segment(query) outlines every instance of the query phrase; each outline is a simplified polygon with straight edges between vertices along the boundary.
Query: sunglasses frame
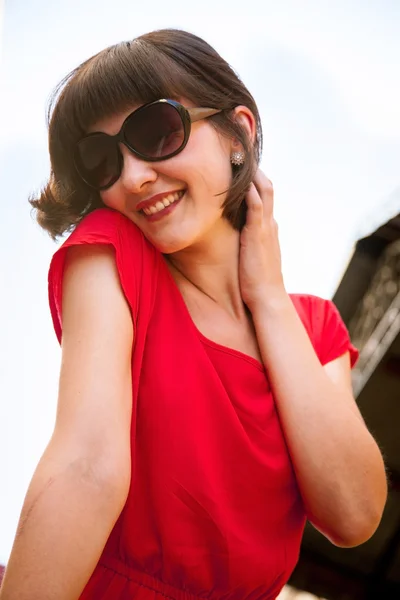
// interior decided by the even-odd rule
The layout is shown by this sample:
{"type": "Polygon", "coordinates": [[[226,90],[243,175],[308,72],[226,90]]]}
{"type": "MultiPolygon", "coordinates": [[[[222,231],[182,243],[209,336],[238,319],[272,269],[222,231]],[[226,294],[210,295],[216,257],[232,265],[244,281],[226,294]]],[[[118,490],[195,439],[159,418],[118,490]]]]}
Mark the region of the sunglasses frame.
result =
{"type": "Polygon", "coordinates": [[[75,168],[79,176],[89,187],[98,191],[103,191],[109,188],[120,178],[123,167],[123,157],[118,145],[122,143],[136,156],[147,162],[158,162],[166,160],[180,153],[186,146],[190,136],[191,128],[191,124],[198,121],[222,112],[222,109],[209,108],[201,107],[187,108],[175,100],[169,99],[160,99],[145,104],[131,112],[124,121],[118,133],[114,135],[110,135],[103,132],[94,132],[87,135],[82,138],[76,143],[73,158],[75,168]],[[131,146],[126,138],[125,133],[126,126],[132,117],[151,106],[162,103],[166,103],[173,107],[178,113],[182,122],[184,133],[184,137],[181,146],[168,155],[161,157],[149,157],[143,154],[131,146]],[[111,178],[110,182],[101,187],[95,186],[85,179],[79,169],[77,157],[79,146],[84,140],[101,135],[115,140],[118,158],[118,174],[111,178]]]}

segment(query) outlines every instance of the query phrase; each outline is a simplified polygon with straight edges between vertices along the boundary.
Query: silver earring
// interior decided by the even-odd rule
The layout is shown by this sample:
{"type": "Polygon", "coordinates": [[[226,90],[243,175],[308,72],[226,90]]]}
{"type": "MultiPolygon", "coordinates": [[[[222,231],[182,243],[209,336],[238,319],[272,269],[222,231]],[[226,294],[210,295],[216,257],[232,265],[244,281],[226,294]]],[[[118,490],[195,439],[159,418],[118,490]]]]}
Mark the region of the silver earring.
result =
{"type": "Polygon", "coordinates": [[[231,162],[233,165],[238,166],[243,165],[245,161],[245,156],[243,152],[239,151],[234,151],[236,152],[232,152],[231,157],[231,162]]]}

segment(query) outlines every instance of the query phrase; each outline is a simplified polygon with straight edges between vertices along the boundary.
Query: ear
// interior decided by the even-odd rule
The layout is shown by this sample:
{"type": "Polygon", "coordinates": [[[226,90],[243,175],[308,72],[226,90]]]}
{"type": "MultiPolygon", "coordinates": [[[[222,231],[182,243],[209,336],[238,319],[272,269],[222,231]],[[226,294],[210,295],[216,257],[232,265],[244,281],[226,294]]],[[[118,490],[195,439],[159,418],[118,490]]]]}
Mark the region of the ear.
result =
{"type": "MultiPolygon", "coordinates": [[[[253,114],[245,105],[241,105],[236,107],[233,111],[234,117],[240,124],[246,132],[251,143],[255,143],[254,142],[256,135],[256,122],[253,114]]],[[[236,138],[232,142],[232,150],[236,151],[242,149],[240,143],[236,138]]]]}

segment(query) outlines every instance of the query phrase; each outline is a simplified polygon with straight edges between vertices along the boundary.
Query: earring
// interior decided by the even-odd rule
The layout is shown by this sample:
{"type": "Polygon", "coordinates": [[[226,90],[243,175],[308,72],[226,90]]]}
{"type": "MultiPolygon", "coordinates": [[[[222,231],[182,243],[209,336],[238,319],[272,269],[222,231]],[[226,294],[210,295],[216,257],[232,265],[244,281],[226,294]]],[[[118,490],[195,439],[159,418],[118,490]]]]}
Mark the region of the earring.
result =
{"type": "Polygon", "coordinates": [[[243,152],[239,151],[236,151],[231,154],[231,163],[236,166],[238,166],[242,165],[245,161],[245,156],[243,152]]]}

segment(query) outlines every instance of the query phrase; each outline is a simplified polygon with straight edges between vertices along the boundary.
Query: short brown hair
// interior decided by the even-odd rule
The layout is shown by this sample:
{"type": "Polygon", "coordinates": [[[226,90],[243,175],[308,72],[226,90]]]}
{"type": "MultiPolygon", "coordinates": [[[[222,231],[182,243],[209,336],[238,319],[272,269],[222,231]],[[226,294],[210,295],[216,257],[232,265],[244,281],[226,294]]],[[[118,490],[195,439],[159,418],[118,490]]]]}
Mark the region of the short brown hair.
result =
{"type": "Polygon", "coordinates": [[[242,229],[245,217],[244,195],[254,175],[255,167],[259,163],[262,145],[262,132],[260,118],[255,100],[229,64],[204,40],[188,32],[174,29],[165,29],[144,34],[130,42],[122,42],[105,49],[83,63],[69,74],[54,91],[48,111],[49,147],[51,166],[49,182],[42,190],[38,198],[31,198],[30,202],[36,211],[37,222],[55,239],[64,233],[73,229],[86,214],[103,205],[99,193],[86,186],[77,175],[72,158],[74,145],[98,120],[129,109],[132,105],[145,103],[162,98],[180,99],[185,98],[198,106],[217,108],[224,111],[208,119],[224,135],[237,138],[243,146],[246,156],[245,164],[240,167],[232,167],[232,180],[224,206],[223,216],[229,220],[236,229],[242,229]],[[239,105],[246,105],[255,117],[257,129],[254,144],[250,143],[244,130],[233,117],[232,109],[239,105]]]}

